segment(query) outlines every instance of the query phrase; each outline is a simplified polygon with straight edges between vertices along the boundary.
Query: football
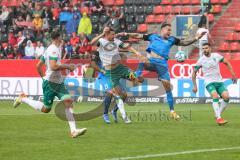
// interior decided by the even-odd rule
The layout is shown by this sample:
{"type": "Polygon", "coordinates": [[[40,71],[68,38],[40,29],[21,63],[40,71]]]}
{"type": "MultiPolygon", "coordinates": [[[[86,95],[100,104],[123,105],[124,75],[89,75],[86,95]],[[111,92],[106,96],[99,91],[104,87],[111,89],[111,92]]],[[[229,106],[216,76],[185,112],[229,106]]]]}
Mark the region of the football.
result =
{"type": "Polygon", "coordinates": [[[175,56],[175,59],[179,62],[184,62],[186,58],[186,55],[184,51],[178,51],[175,56]]]}

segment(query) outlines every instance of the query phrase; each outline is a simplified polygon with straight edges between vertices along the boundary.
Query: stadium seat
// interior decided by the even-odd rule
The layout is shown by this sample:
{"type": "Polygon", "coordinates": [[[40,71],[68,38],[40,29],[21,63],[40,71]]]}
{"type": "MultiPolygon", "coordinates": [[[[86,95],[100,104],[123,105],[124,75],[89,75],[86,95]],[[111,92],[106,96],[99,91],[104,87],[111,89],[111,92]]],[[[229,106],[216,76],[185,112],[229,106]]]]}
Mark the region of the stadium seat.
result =
{"type": "Polygon", "coordinates": [[[186,14],[190,14],[191,12],[191,8],[189,7],[183,7],[181,13],[186,14]]]}
{"type": "Polygon", "coordinates": [[[147,6],[148,5],[153,5],[153,0],[143,0],[143,5],[147,6]]]}
{"type": "Polygon", "coordinates": [[[180,4],[185,5],[191,5],[191,1],[189,0],[182,0],[182,3],[180,4]]]}
{"type": "Polygon", "coordinates": [[[220,51],[228,51],[229,49],[229,44],[226,42],[222,42],[224,43],[221,43],[218,49],[220,51]]]}
{"type": "Polygon", "coordinates": [[[211,4],[220,4],[220,0],[211,0],[211,4]]]}
{"type": "Polygon", "coordinates": [[[133,23],[131,24],[129,24],[128,27],[127,27],[129,32],[135,32],[137,29],[137,24],[133,23]]]}
{"type": "Polygon", "coordinates": [[[81,13],[85,13],[84,12],[88,14],[89,12],[89,8],[87,7],[81,7],[80,10],[81,13]]]}
{"type": "Polygon", "coordinates": [[[134,22],[135,22],[135,16],[133,15],[126,15],[126,22],[130,24],[134,22]]]}
{"type": "Polygon", "coordinates": [[[238,32],[240,32],[240,23],[239,23],[235,25],[235,29],[234,30],[238,32]]]}
{"type": "Polygon", "coordinates": [[[234,41],[238,40],[238,34],[235,32],[232,32],[228,33],[225,39],[229,41],[234,41]]]}
{"type": "Polygon", "coordinates": [[[125,5],[133,5],[133,1],[135,0],[125,0],[125,5]]]}
{"type": "Polygon", "coordinates": [[[234,42],[230,43],[230,50],[233,51],[239,51],[240,50],[240,46],[238,42],[234,42]]]}
{"type": "Polygon", "coordinates": [[[143,0],[138,0],[136,1],[137,0],[133,1],[133,5],[143,5],[143,0]]]}
{"type": "Polygon", "coordinates": [[[182,7],[178,6],[174,7],[174,11],[173,9],[174,14],[181,14],[181,11],[182,7]]]}
{"type": "Polygon", "coordinates": [[[148,31],[148,27],[147,24],[142,24],[138,25],[137,33],[138,32],[139,33],[146,33],[148,31]]]}
{"type": "Polygon", "coordinates": [[[167,5],[169,6],[165,6],[163,9],[163,12],[166,14],[171,14],[173,10],[172,6],[171,5],[167,5]]]}
{"type": "Polygon", "coordinates": [[[154,23],[155,21],[155,16],[153,15],[148,15],[146,18],[145,22],[148,23],[154,23]]]}
{"type": "Polygon", "coordinates": [[[162,6],[156,6],[155,8],[154,6],[154,10],[153,13],[156,14],[160,14],[164,13],[163,8],[162,6]]]}
{"type": "Polygon", "coordinates": [[[94,23],[94,24],[99,22],[99,16],[95,15],[92,15],[91,18],[91,22],[94,23]]]}
{"type": "Polygon", "coordinates": [[[137,6],[136,9],[136,13],[139,14],[144,14],[144,6],[137,6]]]}
{"type": "Polygon", "coordinates": [[[136,21],[139,25],[140,24],[145,22],[145,15],[141,14],[139,15],[137,15],[136,17],[136,21]]]}
{"type": "Polygon", "coordinates": [[[199,14],[200,12],[200,8],[199,7],[196,7],[192,8],[192,13],[195,14],[199,14]]]}
{"type": "Polygon", "coordinates": [[[146,14],[152,14],[154,9],[155,8],[151,5],[149,6],[147,6],[145,10],[146,14]]]}
{"type": "Polygon", "coordinates": [[[120,6],[124,5],[124,0],[115,0],[115,4],[116,6],[120,6]]]}
{"type": "Polygon", "coordinates": [[[232,59],[232,54],[230,53],[225,53],[224,55],[223,53],[224,58],[228,60],[232,59]]]}
{"type": "Polygon", "coordinates": [[[181,4],[181,0],[172,0],[171,5],[180,5],[181,4]]]}
{"type": "Polygon", "coordinates": [[[194,5],[200,5],[200,1],[202,0],[191,0],[191,4],[194,5]]]}
{"type": "Polygon", "coordinates": [[[220,0],[221,4],[227,4],[229,1],[230,0],[220,0]]]}
{"type": "Polygon", "coordinates": [[[213,5],[212,13],[219,14],[217,13],[221,13],[222,7],[219,5],[215,5],[214,7],[213,5]]]}
{"type": "Polygon", "coordinates": [[[210,23],[214,21],[214,15],[212,14],[208,14],[208,20],[210,23]]]}
{"type": "Polygon", "coordinates": [[[156,6],[156,5],[160,5],[162,1],[163,0],[152,0],[152,4],[156,6]]]}
{"type": "Polygon", "coordinates": [[[109,19],[108,16],[104,15],[101,15],[100,20],[99,21],[103,24],[105,24],[108,20],[109,19]]]}
{"type": "Polygon", "coordinates": [[[165,21],[165,16],[163,15],[158,15],[156,16],[155,17],[155,23],[161,23],[165,21]]]}
{"type": "Polygon", "coordinates": [[[103,4],[106,6],[113,6],[115,2],[114,0],[103,0],[103,4]]]}
{"type": "Polygon", "coordinates": [[[171,0],[162,0],[161,4],[164,5],[170,5],[171,4],[171,0]]]}
{"type": "Polygon", "coordinates": [[[237,58],[239,61],[240,57],[240,52],[236,52],[238,53],[234,53],[232,56],[232,59],[236,60],[237,58]]]}
{"type": "Polygon", "coordinates": [[[133,14],[135,10],[136,9],[132,6],[127,6],[125,9],[125,13],[128,14],[133,14]]]}

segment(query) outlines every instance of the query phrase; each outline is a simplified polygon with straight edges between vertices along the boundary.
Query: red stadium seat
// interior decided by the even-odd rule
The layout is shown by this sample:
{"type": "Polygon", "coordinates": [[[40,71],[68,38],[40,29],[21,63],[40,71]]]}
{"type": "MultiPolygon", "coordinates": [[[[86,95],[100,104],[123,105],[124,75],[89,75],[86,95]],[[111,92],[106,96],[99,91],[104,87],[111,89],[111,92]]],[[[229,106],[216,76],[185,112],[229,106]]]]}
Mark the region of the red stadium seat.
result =
{"type": "Polygon", "coordinates": [[[230,53],[225,53],[224,55],[223,53],[224,58],[228,60],[232,59],[232,54],[230,53]]]}
{"type": "Polygon", "coordinates": [[[234,42],[230,43],[230,50],[233,51],[239,51],[240,49],[240,44],[237,42],[234,42]]]}
{"type": "Polygon", "coordinates": [[[161,4],[164,5],[170,5],[171,4],[171,0],[162,0],[161,4]]]}
{"type": "Polygon", "coordinates": [[[186,7],[182,8],[182,13],[185,14],[190,14],[191,12],[191,8],[189,7],[186,7]]]}
{"type": "Polygon", "coordinates": [[[158,15],[156,16],[155,17],[155,23],[161,23],[165,21],[165,16],[163,15],[158,15]]]}
{"type": "Polygon", "coordinates": [[[213,5],[212,13],[219,14],[217,13],[221,13],[222,7],[219,5],[215,5],[214,7],[213,5]]]}
{"type": "Polygon", "coordinates": [[[114,4],[114,0],[103,0],[103,4],[106,6],[113,6],[114,4]]]}
{"type": "Polygon", "coordinates": [[[224,43],[221,43],[218,49],[220,51],[228,51],[229,49],[229,44],[226,42],[222,42],[224,43]]]}
{"type": "Polygon", "coordinates": [[[191,4],[194,5],[200,5],[200,0],[191,0],[191,4]]]}
{"type": "Polygon", "coordinates": [[[84,12],[88,14],[89,12],[89,8],[87,7],[81,7],[80,10],[81,13],[85,13],[84,12]]]}
{"type": "Polygon", "coordinates": [[[230,32],[232,33],[228,33],[226,38],[225,39],[229,41],[236,41],[238,38],[238,34],[235,32],[230,32]]]}
{"type": "Polygon", "coordinates": [[[174,14],[181,14],[182,7],[178,6],[174,7],[174,11],[173,9],[174,14]]]}
{"type": "Polygon", "coordinates": [[[208,14],[208,20],[209,22],[213,22],[214,20],[214,15],[212,14],[208,14]]]}
{"type": "Polygon", "coordinates": [[[227,4],[229,1],[230,0],[220,0],[221,4],[227,4]]]}
{"type": "Polygon", "coordinates": [[[148,15],[146,18],[145,22],[148,23],[154,23],[155,21],[155,16],[153,15],[148,15]]]}
{"type": "Polygon", "coordinates": [[[124,0],[115,0],[115,4],[116,6],[120,6],[124,5],[124,0]]]}
{"type": "Polygon", "coordinates": [[[191,1],[189,0],[182,0],[182,5],[191,5],[191,1]]]}
{"type": "Polygon", "coordinates": [[[148,27],[147,24],[142,24],[138,25],[137,33],[138,32],[139,33],[146,33],[148,31],[148,27]]]}
{"type": "Polygon", "coordinates": [[[181,4],[181,0],[172,0],[171,5],[180,5],[181,4]]]}
{"type": "Polygon", "coordinates": [[[235,29],[234,30],[238,32],[240,32],[240,23],[239,23],[235,25],[235,29]]]}
{"type": "Polygon", "coordinates": [[[238,53],[234,53],[232,57],[232,59],[237,60],[235,59],[240,59],[240,52],[236,52],[238,53]]]}
{"type": "Polygon", "coordinates": [[[156,6],[154,9],[153,13],[156,14],[160,14],[165,13],[163,11],[163,7],[161,6],[156,6]]]}
{"type": "Polygon", "coordinates": [[[165,6],[163,10],[165,14],[171,14],[173,9],[171,5],[167,5],[169,6],[165,6]]]}
{"type": "Polygon", "coordinates": [[[211,0],[211,4],[220,4],[220,0],[211,0]]]}
{"type": "Polygon", "coordinates": [[[198,7],[194,7],[196,8],[192,8],[192,12],[193,14],[197,14],[200,13],[200,8],[198,7]]]}

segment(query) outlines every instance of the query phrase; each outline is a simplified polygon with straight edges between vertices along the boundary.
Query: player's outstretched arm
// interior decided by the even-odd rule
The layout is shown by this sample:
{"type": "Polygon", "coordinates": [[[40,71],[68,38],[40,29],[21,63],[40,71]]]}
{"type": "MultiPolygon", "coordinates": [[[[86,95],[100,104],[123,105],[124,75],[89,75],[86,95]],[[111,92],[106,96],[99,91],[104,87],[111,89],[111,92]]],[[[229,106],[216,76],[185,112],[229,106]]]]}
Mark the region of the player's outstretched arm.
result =
{"type": "Polygon", "coordinates": [[[232,79],[233,83],[237,83],[237,78],[235,72],[233,71],[233,67],[232,66],[228,60],[224,58],[223,63],[226,65],[232,76],[232,79]]]}
{"type": "Polygon", "coordinates": [[[129,47],[128,50],[130,52],[135,54],[141,61],[146,62],[149,60],[145,57],[139,52],[134,48],[133,47],[129,47]]]}
{"type": "Polygon", "coordinates": [[[102,33],[96,37],[92,39],[92,42],[91,40],[90,45],[93,45],[97,43],[100,38],[104,37],[105,33],[109,31],[111,29],[109,27],[105,27],[103,31],[103,33],[102,33]]]}
{"type": "Polygon", "coordinates": [[[71,71],[74,71],[75,67],[75,65],[73,64],[68,65],[66,64],[57,64],[57,61],[55,60],[51,60],[49,61],[50,63],[50,67],[53,71],[57,71],[67,69],[71,71]]]}
{"type": "Polygon", "coordinates": [[[117,36],[129,36],[131,38],[143,39],[144,35],[143,37],[143,34],[135,33],[131,33],[121,32],[123,33],[118,33],[117,36]]]}
{"type": "Polygon", "coordinates": [[[198,33],[194,39],[182,40],[181,39],[178,45],[181,46],[186,46],[190,45],[199,40],[202,36],[206,34],[206,32],[202,32],[204,33],[199,34],[198,33]]]}

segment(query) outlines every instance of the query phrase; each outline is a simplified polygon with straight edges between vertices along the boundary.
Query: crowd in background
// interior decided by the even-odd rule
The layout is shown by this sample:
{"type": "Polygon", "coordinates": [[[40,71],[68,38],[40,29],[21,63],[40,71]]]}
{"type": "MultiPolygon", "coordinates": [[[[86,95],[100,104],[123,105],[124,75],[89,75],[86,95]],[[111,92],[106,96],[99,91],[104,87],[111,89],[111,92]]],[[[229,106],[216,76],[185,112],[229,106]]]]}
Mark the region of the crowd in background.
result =
{"type": "Polygon", "coordinates": [[[100,32],[104,25],[112,25],[118,33],[121,27],[124,28],[124,25],[119,25],[119,20],[122,24],[123,13],[117,8],[106,8],[101,0],[27,0],[15,0],[17,4],[13,6],[8,5],[9,1],[7,1],[5,6],[3,0],[0,9],[0,59],[37,59],[43,54],[45,49],[51,42],[50,34],[52,30],[59,30],[63,39],[62,52],[63,59],[74,58],[88,58],[89,54],[92,50],[92,47],[89,43],[91,37],[98,32],[100,32]],[[102,27],[96,31],[92,29],[93,27],[90,17],[95,15],[105,15],[106,20],[102,27]]]}

